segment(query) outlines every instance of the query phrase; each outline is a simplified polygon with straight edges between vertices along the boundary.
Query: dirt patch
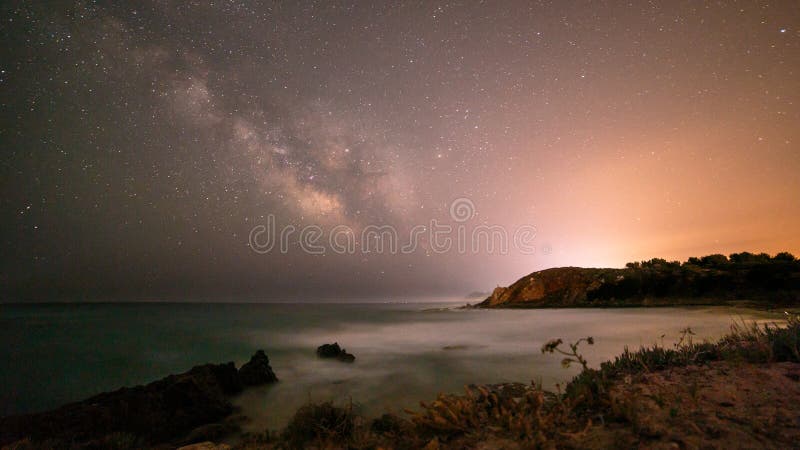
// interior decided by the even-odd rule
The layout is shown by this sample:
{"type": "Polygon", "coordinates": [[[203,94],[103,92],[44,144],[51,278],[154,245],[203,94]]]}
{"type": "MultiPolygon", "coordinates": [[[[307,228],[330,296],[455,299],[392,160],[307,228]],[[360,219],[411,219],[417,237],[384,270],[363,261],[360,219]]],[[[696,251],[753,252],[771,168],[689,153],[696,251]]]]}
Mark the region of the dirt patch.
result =
{"type": "Polygon", "coordinates": [[[617,422],[596,426],[580,439],[576,446],[591,448],[629,446],[652,448],[797,448],[800,437],[800,364],[787,362],[762,365],[716,362],[704,367],[690,366],[643,374],[616,384],[610,389],[611,411],[617,422]]]}

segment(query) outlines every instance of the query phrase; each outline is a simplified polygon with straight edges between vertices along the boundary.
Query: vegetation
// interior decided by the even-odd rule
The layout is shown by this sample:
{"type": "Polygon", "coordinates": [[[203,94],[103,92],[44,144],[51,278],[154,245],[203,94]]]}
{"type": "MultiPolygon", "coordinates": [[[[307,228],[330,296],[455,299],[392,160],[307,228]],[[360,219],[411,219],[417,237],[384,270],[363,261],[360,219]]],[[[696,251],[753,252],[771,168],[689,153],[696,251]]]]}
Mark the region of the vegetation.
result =
{"type": "MultiPolygon", "coordinates": [[[[402,415],[386,414],[371,421],[355,413],[352,403],[341,406],[328,402],[302,406],[282,433],[267,432],[245,436],[236,449],[347,448],[351,449],[528,448],[594,448],[647,446],[655,439],[669,439],[660,443],[672,445],[681,433],[695,433],[681,443],[685,447],[778,447],[800,441],[800,382],[800,325],[800,316],[787,313],[781,324],[734,323],[729,333],[715,342],[694,342],[694,332],[686,327],[673,345],[656,344],[633,351],[627,348],[618,356],[593,368],[581,352],[582,346],[595,344],[591,336],[567,344],[561,339],[550,340],[541,347],[542,353],[562,355],[562,366],[580,364],[581,372],[555,393],[544,390],[541,385],[510,384],[467,386],[465,394],[440,394],[434,401],[421,403],[421,408],[402,415]],[[727,435],[726,443],[712,440],[727,435]]],[[[4,448],[20,450],[39,449],[146,448],[149,443],[132,434],[114,433],[86,442],[22,439],[4,448]]]]}
{"type": "Polygon", "coordinates": [[[684,299],[711,298],[727,300],[744,299],[760,303],[767,301],[774,304],[787,304],[797,302],[800,291],[800,262],[790,252],[779,253],[773,257],[765,253],[757,254],[743,252],[732,254],[728,257],[718,254],[690,258],[684,263],[656,258],[646,261],[628,263],[625,269],[607,270],[601,274],[601,285],[596,289],[587,292],[587,303],[606,303],[623,302],[634,299],[652,299],[667,298],[679,300],[684,299]]]}
{"type": "MultiPolygon", "coordinates": [[[[582,371],[554,394],[538,385],[509,384],[468,386],[463,394],[440,394],[436,399],[403,416],[387,414],[370,421],[355,412],[352,403],[341,406],[328,402],[301,406],[283,432],[246,435],[236,449],[354,449],[559,448],[594,448],[650,446],[656,442],[671,445],[677,440],[687,447],[772,446],[790,445],[800,439],[800,429],[796,422],[800,406],[800,382],[800,316],[787,313],[785,323],[764,325],[742,321],[732,325],[730,333],[715,342],[695,342],[692,329],[684,328],[673,345],[656,344],[633,351],[627,348],[618,356],[593,368],[581,352],[581,346],[595,344],[591,336],[569,343],[557,338],[544,343],[541,352],[563,356],[562,365],[580,364],[582,371]],[[782,372],[768,380],[755,367],[776,367],[782,372]],[[742,401],[742,381],[753,396],[742,401]],[[733,395],[720,397],[719,391],[733,395]]],[[[92,442],[73,445],[57,442],[21,440],[8,447],[19,450],[37,448],[115,448],[120,450],[147,447],[132,434],[116,433],[92,442]]]]}
{"type": "Polygon", "coordinates": [[[541,349],[542,353],[552,353],[556,352],[566,356],[562,361],[562,366],[567,369],[572,363],[576,362],[580,363],[584,371],[589,369],[587,361],[582,355],[578,353],[578,347],[582,342],[586,342],[589,345],[593,345],[594,341],[593,337],[586,337],[578,340],[577,342],[569,344],[570,351],[565,351],[559,348],[563,341],[562,339],[555,339],[547,342],[541,349]]]}
{"type": "Polygon", "coordinates": [[[764,253],[756,254],[745,252],[728,256],[717,254],[690,258],[684,263],[659,258],[628,263],[625,268],[595,268],[565,267],[545,269],[526,275],[507,287],[497,287],[490,296],[475,307],[482,308],[621,307],[694,305],[724,305],[768,309],[800,306],[800,260],[785,252],[772,256],[764,253]]]}
{"type": "MultiPolygon", "coordinates": [[[[668,347],[657,344],[634,351],[627,349],[613,360],[602,363],[598,369],[592,369],[580,351],[580,344],[594,344],[592,337],[583,338],[562,348],[564,342],[560,339],[551,340],[542,347],[542,352],[564,355],[563,365],[580,364],[583,370],[559,393],[550,393],[535,385],[510,385],[468,386],[464,395],[442,394],[433,402],[422,403],[420,411],[408,411],[408,418],[387,414],[369,423],[353,414],[352,407],[338,408],[328,403],[303,407],[280,438],[269,440],[271,448],[461,448],[483,443],[485,448],[495,447],[530,448],[629,446],[635,441],[595,442],[598,430],[623,430],[631,440],[651,439],[660,432],[634,402],[642,395],[619,396],[619,386],[630,387],[652,374],[659,374],[667,370],[694,367],[698,370],[709,370],[710,365],[719,363],[734,364],[800,362],[800,316],[787,315],[785,324],[760,325],[742,322],[732,325],[731,332],[716,342],[695,343],[691,328],[684,329],[676,343],[668,347]]],[[[699,414],[684,411],[685,405],[660,391],[644,396],[662,410],[669,420],[678,421],[699,414]]],[[[693,399],[699,398],[699,383],[694,382],[684,387],[693,399]]],[[[242,448],[265,448],[251,442],[242,444],[242,448]]],[[[735,425],[757,429],[753,424],[740,424],[735,425]]],[[[689,427],[700,428],[691,422],[689,427]]]]}
{"type": "Polygon", "coordinates": [[[337,443],[350,442],[354,438],[355,420],[352,404],[342,407],[334,406],[332,402],[325,402],[320,404],[307,404],[298,410],[282,435],[285,442],[292,448],[305,448],[311,441],[322,447],[328,447],[337,443]]]}

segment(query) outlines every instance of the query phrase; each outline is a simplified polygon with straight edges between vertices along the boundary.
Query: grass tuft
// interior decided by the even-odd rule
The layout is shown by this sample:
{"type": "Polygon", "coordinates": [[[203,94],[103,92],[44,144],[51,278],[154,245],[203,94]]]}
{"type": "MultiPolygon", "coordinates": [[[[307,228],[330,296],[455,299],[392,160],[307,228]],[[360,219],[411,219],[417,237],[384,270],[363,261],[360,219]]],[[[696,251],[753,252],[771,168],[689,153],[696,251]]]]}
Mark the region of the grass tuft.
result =
{"type": "Polygon", "coordinates": [[[298,410],[283,433],[282,438],[292,448],[305,448],[312,445],[318,448],[337,448],[348,443],[354,438],[355,420],[352,403],[344,407],[335,407],[331,401],[322,403],[304,405],[298,410]]]}
{"type": "MultiPolygon", "coordinates": [[[[588,442],[593,424],[616,424],[630,427],[644,437],[664,431],[646,421],[630,398],[611,398],[611,386],[620,382],[630,383],[633,378],[645,373],[693,365],[704,365],[716,361],[744,361],[752,363],[783,362],[800,362],[800,316],[787,314],[786,323],[761,325],[742,321],[732,325],[730,333],[716,342],[695,343],[691,328],[684,329],[676,343],[669,347],[657,344],[632,351],[627,348],[613,360],[602,363],[599,369],[592,369],[578,349],[581,344],[594,344],[593,338],[583,338],[562,349],[563,339],[553,339],[542,347],[542,352],[562,355],[568,364],[579,363],[583,370],[556,394],[546,392],[538,385],[512,385],[468,386],[464,395],[441,394],[431,403],[422,402],[420,411],[407,411],[410,420],[389,414],[367,423],[353,413],[352,406],[336,407],[332,403],[310,404],[300,408],[282,435],[262,440],[260,445],[251,448],[429,448],[462,448],[487,439],[506,439],[518,443],[521,448],[553,447],[565,442],[588,442]]],[[[685,413],[680,405],[669,403],[659,395],[652,398],[662,408],[668,408],[668,416],[675,420],[685,413]]],[[[697,400],[700,387],[696,385],[689,387],[691,398],[697,400]]]]}

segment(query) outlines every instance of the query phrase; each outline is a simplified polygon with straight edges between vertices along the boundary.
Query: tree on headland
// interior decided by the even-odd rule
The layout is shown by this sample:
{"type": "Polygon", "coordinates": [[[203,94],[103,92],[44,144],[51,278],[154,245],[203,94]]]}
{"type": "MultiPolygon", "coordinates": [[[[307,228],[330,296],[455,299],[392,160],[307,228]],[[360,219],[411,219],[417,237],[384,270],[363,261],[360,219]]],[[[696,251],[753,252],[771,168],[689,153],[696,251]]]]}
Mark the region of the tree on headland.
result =
{"type": "Polygon", "coordinates": [[[764,253],[741,252],[731,254],[729,258],[721,254],[713,254],[700,257],[691,257],[684,263],[657,258],[627,263],[623,273],[611,272],[604,276],[602,285],[586,294],[590,302],[627,301],[631,299],[676,298],[684,299],[705,297],[714,298],[732,297],[749,299],[762,298],[777,302],[792,302],[800,300],[800,260],[790,253],[782,252],[774,256],[764,253]]]}
{"type": "Polygon", "coordinates": [[[712,267],[712,268],[724,266],[728,264],[729,262],[728,258],[724,255],[720,254],[713,254],[711,255],[703,256],[700,260],[700,264],[705,267],[712,267]]]}
{"type": "Polygon", "coordinates": [[[637,262],[631,262],[626,264],[626,268],[630,269],[651,268],[659,269],[664,268],[679,268],[682,264],[678,261],[668,261],[662,258],[655,258],[645,261],[637,262]]]}
{"type": "Polygon", "coordinates": [[[769,254],[765,253],[754,254],[749,252],[742,252],[740,253],[734,253],[730,255],[730,261],[735,264],[754,264],[767,263],[771,261],[772,259],[769,254]]]}
{"type": "Polygon", "coordinates": [[[645,261],[640,261],[629,262],[624,266],[628,269],[670,269],[684,267],[708,268],[717,269],[732,269],[736,266],[767,266],[773,263],[791,263],[800,262],[797,257],[788,252],[781,252],[773,256],[763,252],[761,253],[742,252],[738,253],[732,253],[727,257],[722,254],[713,254],[700,257],[689,257],[686,262],[682,263],[678,261],[668,261],[662,258],[655,258],[645,261]]]}
{"type": "Polygon", "coordinates": [[[798,259],[795,256],[788,252],[781,252],[772,257],[773,261],[788,262],[794,262],[798,259]]]}
{"type": "Polygon", "coordinates": [[[653,268],[664,267],[667,265],[667,261],[665,259],[659,258],[652,258],[651,260],[647,261],[642,261],[641,265],[642,267],[653,268]]]}

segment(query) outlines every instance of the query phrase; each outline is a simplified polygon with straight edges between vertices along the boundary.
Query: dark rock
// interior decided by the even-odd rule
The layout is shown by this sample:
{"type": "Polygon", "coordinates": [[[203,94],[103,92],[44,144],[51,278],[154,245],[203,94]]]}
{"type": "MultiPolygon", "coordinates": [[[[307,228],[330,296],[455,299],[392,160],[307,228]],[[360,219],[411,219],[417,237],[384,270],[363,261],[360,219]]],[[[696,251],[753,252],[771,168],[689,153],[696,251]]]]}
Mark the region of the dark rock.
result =
{"type": "Polygon", "coordinates": [[[237,371],[233,362],[227,362],[229,363],[216,365],[211,364],[195,367],[188,374],[195,374],[200,373],[196,370],[200,367],[201,372],[205,368],[209,371],[214,381],[220,388],[224,394],[229,395],[240,393],[243,389],[244,386],[237,371]]]}
{"type": "Polygon", "coordinates": [[[332,344],[323,344],[322,346],[318,347],[316,352],[318,357],[323,358],[334,358],[340,361],[350,363],[354,362],[355,356],[349,353],[344,349],[339,346],[337,342],[332,344]]]}
{"type": "Polygon", "coordinates": [[[220,422],[234,411],[228,397],[241,391],[246,386],[277,379],[269,366],[267,356],[259,350],[243,368],[243,373],[237,370],[234,363],[201,365],[181,374],[171,375],[150,384],[103,393],[82,401],[68,404],[51,411],[0,418],[0,447],[25,438],[35,442],[48,441],[67,447],[83,443],[100,442],[112,435],[130,436],[143,444],[177,442],[192,429],[196,439],[203,434],[211,435],[224,431],[225,427],[207,426],[220,422]]]}
{"type": "Polygon", "coordinates": [[[24,437],[35,439],[62,439],[81,442],[108,435],[115,432],[125,432],[144,437],[147,441],[156,442],[167,440],[198,426],[220,420],[232,412],[232,407],[226,396],[241,391],[241,386],[234,363],[198,366],[182,374],[172,375],[144,386],[138,386],[101,394],[80,402],[69,404],[55,410],[41,413],[0,418],[0,444],[5,444],[24,437]]]}
{"type": "Polygon", "coordinates": [[[340,354],[342,350],[337,342],[333,344],[324,344],[318,347],[316,352],[318,357],[323,358],[335,358],[340,354]]]}
{"type": "Polygon", "coordinates": [[[252,386],[276,382],[278,380],[271,367],[267,356],[263,350],[258,350],[251,358],[249,362],[244,364],[239,370],[239,378],[244,386],[252,386]]]}

